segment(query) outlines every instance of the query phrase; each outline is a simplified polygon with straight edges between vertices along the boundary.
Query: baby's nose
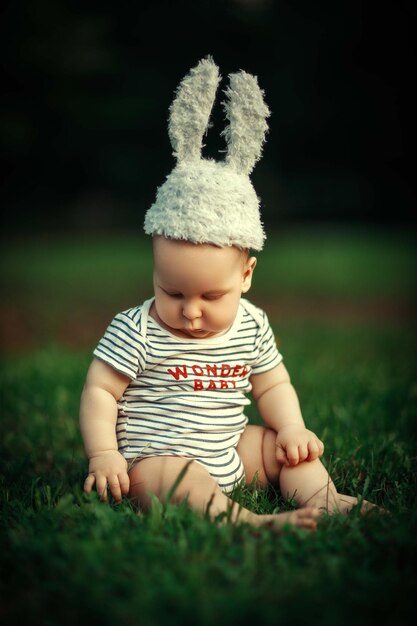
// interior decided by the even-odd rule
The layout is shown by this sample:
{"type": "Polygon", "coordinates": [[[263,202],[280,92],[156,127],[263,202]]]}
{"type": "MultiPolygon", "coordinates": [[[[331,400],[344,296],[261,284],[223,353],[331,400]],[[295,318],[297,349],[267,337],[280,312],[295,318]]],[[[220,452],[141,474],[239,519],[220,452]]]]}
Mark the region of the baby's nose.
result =
{"type": "Polygon", "coordinates": [[[201,309],[197,302],[195,301],[186,301],[183,306],[183,316],[190,321],[198,318],[201,317],[201,309]]]}

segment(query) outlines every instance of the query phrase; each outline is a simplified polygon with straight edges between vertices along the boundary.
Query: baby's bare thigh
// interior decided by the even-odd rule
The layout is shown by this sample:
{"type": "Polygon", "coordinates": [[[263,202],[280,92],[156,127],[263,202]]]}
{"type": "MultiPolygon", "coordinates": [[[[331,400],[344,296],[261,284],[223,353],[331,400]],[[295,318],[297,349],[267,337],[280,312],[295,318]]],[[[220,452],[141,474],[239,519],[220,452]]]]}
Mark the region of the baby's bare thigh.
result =
{"type": "Polygon", "coordinates": [[[257,475],[258,481],[261,485],[271,484],[278,485],[281,465],[276,458],[276,432],[270,429],[261,426],[253,425],[248,425],[242,435],[237,446],[237,451],[243,463],[245,470],[247,484],[251,483],[255,475],[257,475]]]}
{"type": "Polygon", "coordinates": [[[172,498],[173,502],[181,500],[194,490],[197,486],[201,489],[212,489],[216,484],[206,469],[197,463],[185,458],[165,456],[147,457],[139,461],[133,466],[129,473],[130,483],[129,497],[136,501],[141,507],[147,509],[151,503],[150,493],[155,495],[162,501],[174,484],[182,470],[187,469],[172,498]]]}

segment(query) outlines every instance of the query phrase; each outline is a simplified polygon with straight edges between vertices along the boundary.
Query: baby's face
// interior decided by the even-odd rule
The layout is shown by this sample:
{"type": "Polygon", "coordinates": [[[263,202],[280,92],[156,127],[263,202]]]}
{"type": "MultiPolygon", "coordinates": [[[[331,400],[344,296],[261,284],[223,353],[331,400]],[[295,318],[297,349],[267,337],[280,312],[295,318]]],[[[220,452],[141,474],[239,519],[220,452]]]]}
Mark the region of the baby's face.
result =
{"type": "Polygon", "coordinates": [[[154,259],[154,284],[155,302],[151,313],[157,321],[175,335],[203,339],[224,333],[230,328],[237,314],[241,294],[249,290],[256,259],[234,247],[220,248],[207,244],[194,244],[187,242],[172,240],[157,236],[153,239],[154,259]]]}

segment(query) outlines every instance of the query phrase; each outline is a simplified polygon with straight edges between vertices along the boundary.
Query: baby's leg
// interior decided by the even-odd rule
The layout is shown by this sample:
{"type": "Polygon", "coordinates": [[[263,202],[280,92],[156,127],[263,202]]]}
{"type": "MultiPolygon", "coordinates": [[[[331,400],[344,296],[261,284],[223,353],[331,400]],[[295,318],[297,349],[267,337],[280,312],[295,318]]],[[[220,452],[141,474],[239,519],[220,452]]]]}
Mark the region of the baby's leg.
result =
{"type": "MultiPolygon", "coordinates": [[[[309,462],[305,462],[293,467],[283,467],[281,472],[280,481],[281,492],[290,498],[295,492],[295,500],[302,506],[314,506],[330,514],[339,513],[348,514],[359,502],[358,498],[344,494],[338,493],[334,484],[330,476],[324,466],[319,459],[309,462]]],[[[364,514],[377,507],[373,504],[363,498],[360,502],[360,512],[364,514]]]]}
{"type": "Polygon", "coordinates": [[[348,513],[359,501],[355,498],[338,493],[332,480],[324,466],[319,459],[309,462],[304,462],[292,467],[283,466],[281,470],[280,479],[280,486],[281,492],[285,497],[289,498],[293,497],[300,506],[314,506],[327,513],[348,513]]]}
{"type": "MultiPolygon", "coordinates": [[[[205,468],[199,464],[194,462],[189,465],[184,476],[172,497],[172,502],[178,503],[187,498],[191,507],[199,513],[209,512],[210,518],[214,519],[222,513],[230,514],[231,520],[237,523],[245,522],[258,526],[266,525],[279,527],[285,524],[290,524],[301,528],[312,529],[316,528],[316,519],[319,513],[315,508],[310,507],[277,515],[258,515],[253,513],[234,502],[223,493],[217,483],[205,468]]],[[[145,510],[150,509],[151,501],[149,493],[155,494],[160,501],[164,501],[179,474],[189,462],[188,458],[166,457],[149,457],[138,462],[130,471],[130,489],[129,496],[145,510]]]]}
{"type": "MultiPolygon", "coordinates": [[[[237,449],[245,468],[247,481],[249,485],[257,473],[260,484],[265,485],[270,483],[279,487],[283,496],[287,498],[294,498],[299,506],[312,506],[328,513],[347,513],[359,502],[356,498],[338,493],[332,480],[327,471],[319,459],[309,462],[302,462],[295,466],[288,467],[279,463],[276,459],[276,431],[259,426],[249,425],[245,430],[238,444],[237,449]]],[[[360,508],[364,512],[375,506],[364,500],[360,508]]]]}

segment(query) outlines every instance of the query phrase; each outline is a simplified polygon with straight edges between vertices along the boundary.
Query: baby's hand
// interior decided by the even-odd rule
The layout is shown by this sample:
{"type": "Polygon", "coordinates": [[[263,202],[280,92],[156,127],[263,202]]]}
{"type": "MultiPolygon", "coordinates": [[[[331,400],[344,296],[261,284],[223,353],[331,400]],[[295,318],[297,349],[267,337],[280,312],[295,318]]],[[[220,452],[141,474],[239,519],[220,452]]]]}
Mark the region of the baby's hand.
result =
{"type": "Polygon", "coordinates": [[[289,424],[282,427],[278,432],[276,440],[276,457],[279,462],[287,466],[294,466],[304,461],[313,461],[322,455],[324,450],[324,445],[313,432],[306,429],[303,425],[293,424],[289,424]]]}
{"type": "Polygon", "coordinates": [[[127,470],[127,462],[121,454],[115,450],[111,450],[90,458],[89,465],[89,473],[84,485],[84,491],[90,495],[95,482],[97,492],[103,502],[107,502],[107,488],[109,488],[112,495],[116,502],[120,502],[123,495],[128,495],[130,482],[127,470]]]}

